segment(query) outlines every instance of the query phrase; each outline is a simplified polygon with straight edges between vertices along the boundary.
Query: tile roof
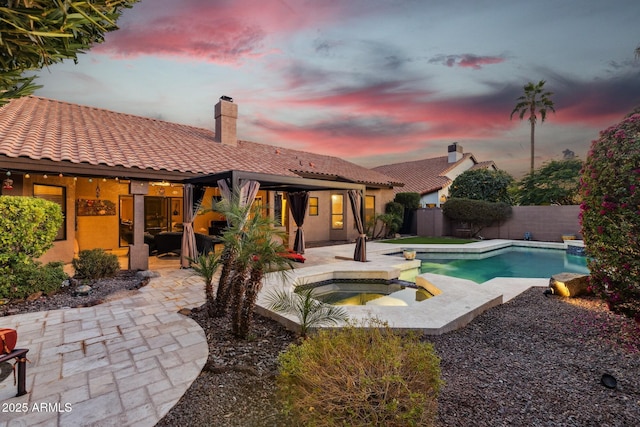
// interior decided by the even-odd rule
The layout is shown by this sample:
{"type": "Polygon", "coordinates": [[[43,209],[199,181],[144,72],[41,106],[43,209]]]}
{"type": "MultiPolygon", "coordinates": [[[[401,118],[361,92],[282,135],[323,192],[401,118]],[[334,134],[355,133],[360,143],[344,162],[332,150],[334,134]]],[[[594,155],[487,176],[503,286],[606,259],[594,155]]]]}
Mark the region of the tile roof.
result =
{"type": "Polygon", "coordinates": [[[379,172],[365,168],[339,158],[246,141],[239,141],[236,147],[225,145],[214,141],[214,132],[210,130],[84,106],[33,96],[14,100],[0,109],[0,156],[80,164],[117,166],[147,170],[189,173],[201,175],[220,173],[232,170],[287,176],[316,176],[322,179],[335,179],[379,186],[399,185],[394,179],[379,172]]]}
{"type": "Polygon", "coordinates": [[[455,163],[448,163],[448,156],[438,157],[413,161],[379,166],[372,169],[394,178],[405,184],[405,186],[394,190],[396,192],[416,192],[422,195],[430,193],[441,189],[453,182],[445,174],[462,162],[469,158],[475,160],[471,153],[465,153],[462,158],[455,163]]]}

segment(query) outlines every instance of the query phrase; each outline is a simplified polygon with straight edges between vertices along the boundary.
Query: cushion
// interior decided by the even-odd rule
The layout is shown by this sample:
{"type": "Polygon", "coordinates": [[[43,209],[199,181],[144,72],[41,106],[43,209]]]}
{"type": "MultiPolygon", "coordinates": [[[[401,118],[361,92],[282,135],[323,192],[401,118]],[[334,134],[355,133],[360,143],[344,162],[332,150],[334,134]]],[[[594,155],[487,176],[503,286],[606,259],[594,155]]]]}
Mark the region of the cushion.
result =
{"type": "Polygon", "coordinates": [[[15,348],[17,341],[17,331],[14,329],[0,328],[0,354],[6,354],[10,353],[15,348]]]}

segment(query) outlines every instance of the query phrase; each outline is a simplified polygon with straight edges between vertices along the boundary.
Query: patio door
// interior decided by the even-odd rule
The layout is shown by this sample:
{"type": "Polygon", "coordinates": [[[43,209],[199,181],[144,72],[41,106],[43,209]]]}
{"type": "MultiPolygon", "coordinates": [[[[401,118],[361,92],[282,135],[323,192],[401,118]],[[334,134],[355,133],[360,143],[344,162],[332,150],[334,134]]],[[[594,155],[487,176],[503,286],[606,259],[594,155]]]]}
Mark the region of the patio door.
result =
{"type": "Polygon", "coordinates": [[[344,193],[331,193],[330,202],[330,240],[334,241],[347,240],[347,230],[346,221],[345,202],[346,198],[344,193]]]}
{"type": "Polygon", "coordinates": [[[183,216],[182,207],[182,198],[146,196],[145,199],[145,232],[154,235],[159,233],[168,231],[177,232],[182,231],[183,216]]]}

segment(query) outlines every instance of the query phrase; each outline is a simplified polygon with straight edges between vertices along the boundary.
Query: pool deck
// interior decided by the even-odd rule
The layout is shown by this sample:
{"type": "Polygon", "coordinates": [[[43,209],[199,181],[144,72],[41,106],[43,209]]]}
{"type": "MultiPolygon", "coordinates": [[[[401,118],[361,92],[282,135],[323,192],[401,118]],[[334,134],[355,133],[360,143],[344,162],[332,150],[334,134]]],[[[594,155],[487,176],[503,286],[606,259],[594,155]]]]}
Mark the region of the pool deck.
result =
{"type": "MultiPolygon", "coordinates": [[[[504,278],[495,278],[480,285],[468,280],[428,273],[419,275],[416,279],[417,284],[426,288],[435,296],[424,301],[407,306],[389,305],[344,306],[351,321],[359,322],[374,317],[387,321],[391,328],[405,330],[416,330],[426,334],[437,335],[457,329],[465,325],[487,309],[508,301],[531,287],[547,287],[550,279],[504,278]]],[[[399,277],[402,271],[420,268],[420,260],[407,261],[398,252],[403,248],[415,249],[419,252],[456,252],[479,253],[508,247],[512,245],[561,249],[565,247],[563,243],[529,242],[502,240],[486,240],[463,245],[411,245],[403,246],[374,242],[367,242],[367,263],[352,261],[354,244],[309,249],[306,254],[311,262],[298,267],[283,281],[281,276],[268,276],[257,303],[257,308],[261,314],[271,317],[293,330],[298,329],[298,321],[294,316],[271,312],[266,308],[265,295],[272,289],[292,290],[296,284],[312,283],[335,278],[374,278],[391,279],[399,277]]],[[[386,301],[393,305],[395,301],[386,301]]]]}
{"type": "MultiPolygon", "coordinates": [[[[11,376],[0,382],[0,402],[6,409],[0,417],[0,427],[21,426],[153,426],[175,405],[199,374],[208,356],[208,345],[203,331],[196,322],[176,312],[182,308],[197,307],[204,303],[203,281],[191,270],[180,270],[177,259],[154,259],[151,268],[159,273],[148,285],[125,297],[94,306],[15,315],[0,318],[2,327],[18,329],[18,348],[29,348],[26,381],[27,394],[15,398],[16,389],[11,376]]],[[[420,275],[426,281],[443,292],[409,309],[405,307],[355,307],[350,314],[354,320],[377,316],[388,321],[393,328],[415,329],[436,335],[462,326],[487,309],[510,299],[532,286],[547,286],[548,279],[495,279],[482,285],[444,276],[420,275]]],[[[285,285],[291,286],[294,280],[309,280],[337,275],[359,277],[397,277],[400,271],[417,267],[419,262],[385,254],[399,251],[400,246],[369,242],[367,246],[369,263],[352,262],[354,244],[309,249],[306,254],[307,262],[292,271],[285,285]]],[[[464,245],[464,251],[482,251],[511,244],[504,241],[488,241],[464,245]]],[[[265,289],[284,286],[278,276],[270,275],[265,282],[265,289]]],[[[296,329],[295,319],[279,318],[289,326],[296,329]]],[[[451,245],[429,245],[428,248],[449,249],[451,245]]],[[[412,247],[423,251],[420,244],[412,247]]]]}

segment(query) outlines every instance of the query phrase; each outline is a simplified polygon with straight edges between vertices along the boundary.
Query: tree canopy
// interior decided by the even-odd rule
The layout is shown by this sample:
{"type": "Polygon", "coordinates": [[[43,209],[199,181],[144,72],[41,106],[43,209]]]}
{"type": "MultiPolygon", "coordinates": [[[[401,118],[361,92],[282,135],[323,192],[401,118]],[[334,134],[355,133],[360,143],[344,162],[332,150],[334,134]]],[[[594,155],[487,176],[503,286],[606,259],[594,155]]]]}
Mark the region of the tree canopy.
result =
{"type": "Polygon", "coordinates": [[[455,179],[450,187],[449,194],[451,198],[464,198],[476,200],[483,200],[491,202],[501,202],[511,204],[511,200],[508,189],[514,179],[506,172],[501,170],[497,171],[488,169],[472,169],[464,172],[455,179]]]}
{"type": "Polygon", "coordinates": [[[39,86],[34,84],[35,76],[24,76],[24,72],[36,70],[69,59],[77,60],[77,55],[86,51],[94,44],[103,42],[105,33],[118,29],[116,22],[124,9],[132,7],[138,0],[98,0],[82,1],[60,0],[0,0],[0,107],[13,99],[32,94],[39,86]]]}
{"type": "Polygon", "coordinates": [[[523,205],[549,205],[553,204],[566,205],[579,204],[581,200],[579,193],[580,191],[580,175],[583,163],[580,159],[569,159],[568,160],[552,161],[545,164],[540,168],[528,174],[519,182],[516,199],[518,204],[523,205]]]}

